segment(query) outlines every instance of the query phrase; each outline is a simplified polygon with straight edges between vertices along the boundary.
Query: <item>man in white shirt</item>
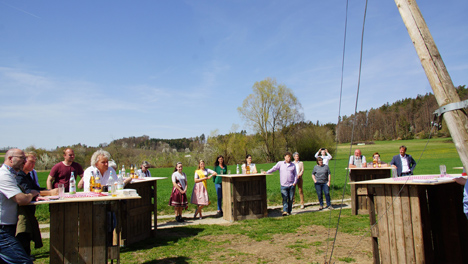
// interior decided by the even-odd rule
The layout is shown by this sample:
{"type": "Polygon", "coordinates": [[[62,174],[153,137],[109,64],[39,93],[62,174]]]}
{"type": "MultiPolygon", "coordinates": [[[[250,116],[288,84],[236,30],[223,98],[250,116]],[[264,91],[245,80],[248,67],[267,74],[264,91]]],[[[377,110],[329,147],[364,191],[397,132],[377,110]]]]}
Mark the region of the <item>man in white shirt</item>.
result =
{"type": "Polygon", "coordinates": [[[6,263],[33,263],[18,240],[15,238],[17,219],[18,221],[17,206],[26,205],[30,203],[33,198],[37,196],[40,192],[33,190],[27,194],[23,193],[18,186],[15,178],[17,174],[23,167],[26,161],[26,157],[23,151],[19,149],[11,149],[6,152],[4,164],[0,167],[0,259],[6,263]]]}
{"type": "Polygon", "coordinates": [[[397,174],[399,177],[402,176],[412,175],[416,164],[415,160],[413,159],[411,155],[405,153],[407,149],[406,146],[402,145],[399,150],[400,154],[393,157],[391,163],[389,164],[393,167],[397,168],[397,174]]]}

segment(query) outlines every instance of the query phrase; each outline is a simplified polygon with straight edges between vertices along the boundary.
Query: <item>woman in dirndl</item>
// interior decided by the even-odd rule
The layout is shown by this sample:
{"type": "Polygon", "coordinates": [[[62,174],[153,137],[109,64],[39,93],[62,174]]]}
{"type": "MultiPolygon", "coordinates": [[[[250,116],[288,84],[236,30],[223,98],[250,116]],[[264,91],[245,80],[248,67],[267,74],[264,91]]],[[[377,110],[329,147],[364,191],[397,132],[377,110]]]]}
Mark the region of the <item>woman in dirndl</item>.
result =
{"type": "Polygon", "coordinates": [[[195,172],[194,179],[195,183],[192,194],[191,199],[191,203],[198,205],[194,215],[195,220],[199,213],[199,219],[202,219],[202,208],[210,204],[207,189],[207,180],[218,174],[215,171],[205,168],[205,163],[202,159],[199,162],[198,168],[195,172]]]}
{"type": "Polygon", "coordinates": [[[177,222],[184,222],[182,216],[182,212],[183,208],[187,208],[188,203],[186,194],[187,188],[187,179],[186,174],[182,171],[183,167],[181,162],[178,162],[175,167],[174,173],[172,174],[172,178],[173,188],[169,202],[169,205],[175,207],[175,213],[176,217],[175,218],[177,222]]]}

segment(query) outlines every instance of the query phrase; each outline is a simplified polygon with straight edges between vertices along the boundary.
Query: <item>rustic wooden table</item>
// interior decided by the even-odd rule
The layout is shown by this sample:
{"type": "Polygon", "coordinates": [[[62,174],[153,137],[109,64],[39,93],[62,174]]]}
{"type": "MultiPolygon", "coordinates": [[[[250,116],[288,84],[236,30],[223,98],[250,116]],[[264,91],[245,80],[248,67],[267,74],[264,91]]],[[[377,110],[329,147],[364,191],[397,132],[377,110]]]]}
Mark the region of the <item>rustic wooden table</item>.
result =
{"type": "MultiPolygon", "coordinates": [[[[391,178],[392,174],[392,167],[382,167],[380,168],[350,168],[349,178],[350,176],[350,182],[356,182],[377,179],[387,178],[391,178]]],[[[367,201],[367,197],[366,193],[359,193],[358,190],[364,190],[359,188],[359,185],[354,185],[354,183],[351,187],[351,207],[353,215],[362,214],[368,214],[367,201]]]]}
{"type": "Polygon", "coordinates": [[[147,177],[142,179],[135,179],[129,184],[124,187],[127,189],[135,189],[141,198],[137,200],[130,200],[122,202],[121,207],[121,216],[122,228],[120,245],[127,246],[150,237],[155,237],[157,229],[157,181],[160,180],[167,179],[167,177],[147,177]]]}
{"type": "MultiPolygon", "coordinates": [[[[120,247],[118,238],[121,228],[119,219],[120,205],[124,200],[138,200],[141,196],[133,196],[117,197],[103,196],[100,197],[66,198],[62,200],[44,201],[33,202],[30,204],[49,204],[50,216],[50,263],[107,263],[108,259],[115,260],[120,264],[120,247]]],[[[78,193],[78,195],[83,195],[83,193],[78,193]]]]}
{"type": "MultiPolygon", "coordinates": [[[[360,185],[363,193],[367,193],[372,244],[373,248],[374,263],[468,263],[468,221],[463,211],[463,187],[452,180],[440,180],[436,182],[416,182],[399,179],[395,180],[391,178],[349,183],[360,185]]],[[[408,178],[413,179],[439,175],[417,175],[408,178]]]]}
{"type": "Polygon", "coordinates": [[[268,215],[267,207],[266,176],[268,174],[262,173],[255,174],[231,174],[217,175],[222,177],[223,209],[223,219],[230,221],[234,221],[248,219],[255,219],[269,216],[268,215]]]}

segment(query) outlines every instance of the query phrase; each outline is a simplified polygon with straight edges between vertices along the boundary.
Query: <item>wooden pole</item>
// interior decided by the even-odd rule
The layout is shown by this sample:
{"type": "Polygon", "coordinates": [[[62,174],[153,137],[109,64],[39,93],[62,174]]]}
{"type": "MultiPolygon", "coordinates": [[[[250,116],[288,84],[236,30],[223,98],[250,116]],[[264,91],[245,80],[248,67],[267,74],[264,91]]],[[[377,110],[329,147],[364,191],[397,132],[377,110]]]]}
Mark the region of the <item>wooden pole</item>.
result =
{"type": "MultiPolygon", "coordinates": [[[[461,102],[452,81],[439,52],[415,0],[395,0],[396,4],[417,52],[433,91],[439,106],[443,106],[455,102],[461,102]]],[[[443,116],[452,137],[461,160],[464,167],[468,169],[468,119],[462,110],[447,111],[443,116]]]]}

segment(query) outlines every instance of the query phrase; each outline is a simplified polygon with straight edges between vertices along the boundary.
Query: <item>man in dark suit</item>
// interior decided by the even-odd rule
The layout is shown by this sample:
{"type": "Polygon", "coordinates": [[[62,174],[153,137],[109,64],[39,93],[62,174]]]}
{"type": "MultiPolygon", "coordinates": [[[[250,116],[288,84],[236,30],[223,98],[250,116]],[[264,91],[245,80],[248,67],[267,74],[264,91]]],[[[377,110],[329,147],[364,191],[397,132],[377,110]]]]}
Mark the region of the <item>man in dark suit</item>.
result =
{"type": "Polygon", "coordinates": [[[397,173],[399,177],[404,176],[413,175],[413,171],[416,165],[416,163],[412,156],[408,154],[406,154],[406,150],[407,150],[406,146],[402,145],[400,148],[400,154],[393,157],[391,163],[389,164],[393,167],[397,168],[397,173]]]}

